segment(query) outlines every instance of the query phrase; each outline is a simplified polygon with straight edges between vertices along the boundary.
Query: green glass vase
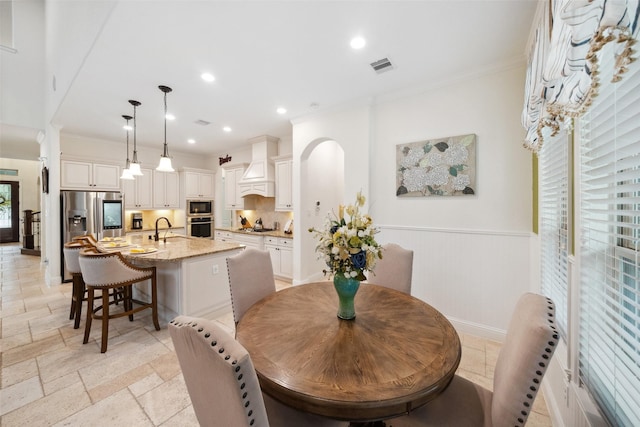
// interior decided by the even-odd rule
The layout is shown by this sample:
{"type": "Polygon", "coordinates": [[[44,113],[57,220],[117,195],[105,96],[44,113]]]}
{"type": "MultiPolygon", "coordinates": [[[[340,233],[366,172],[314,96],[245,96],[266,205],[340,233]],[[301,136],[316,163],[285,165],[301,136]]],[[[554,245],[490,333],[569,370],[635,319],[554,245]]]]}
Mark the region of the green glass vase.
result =
{"type": "Polygon", "coordinates": [[[338,318],[345,320],[350,320],[356,318],[354,303],[354,299],[360,285],[360,281],[353,278],[346,278],[342,273],[336,273],[333,278],[334,286],[339,298],[339,305],[337,315],[338,318]]]}

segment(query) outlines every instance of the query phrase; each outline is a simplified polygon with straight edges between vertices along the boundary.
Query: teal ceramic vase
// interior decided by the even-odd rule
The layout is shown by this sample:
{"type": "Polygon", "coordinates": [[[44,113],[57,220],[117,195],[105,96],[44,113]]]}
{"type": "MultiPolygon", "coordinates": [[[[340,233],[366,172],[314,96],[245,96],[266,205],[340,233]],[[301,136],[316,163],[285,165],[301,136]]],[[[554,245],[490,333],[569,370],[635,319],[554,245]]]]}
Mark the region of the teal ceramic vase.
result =
{"type": "Polygon", "coordinates": [[[354,299],[360,285],[360,281],[353,278],[346,278],[342,273],[336,273],[333,280],[335,288],[339,298],[339,306],[337,314],[337,317],[344,320],[350,320],[356,317],[354,305],[354,299]]]}

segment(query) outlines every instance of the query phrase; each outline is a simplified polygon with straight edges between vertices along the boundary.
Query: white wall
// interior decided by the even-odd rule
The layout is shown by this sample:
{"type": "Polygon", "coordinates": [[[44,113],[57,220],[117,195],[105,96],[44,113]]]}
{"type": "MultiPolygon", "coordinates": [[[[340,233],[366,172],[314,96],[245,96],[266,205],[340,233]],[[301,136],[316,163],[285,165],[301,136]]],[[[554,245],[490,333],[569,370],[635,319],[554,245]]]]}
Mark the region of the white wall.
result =
{"type": "MultiPolygon", "coordinates": [[[[299,221],[301,224],[294,227],[297,231],[298,238],[302,235],[309,237],[308,228],[322,229],[328,214],[337,214],[337,206],[345,203],[344,190],[345,185],[344,150],[336,141],[328,140],[316,145],[301,162],[301,176],[300,181],[301,187],[311,189],[302,193],[300,198],[302,206],[313,207],[313,209],[305,209],[299,221]]],[[[315,281],[323,279],[322,271],[327,268],[325,262],[317,258],[315,253],[315,262],[310,258],[306,258],[307,262],[300,264],[300,277],[304,277],[306,281],[315,281]]],[[[301,253],[314,253],[317,241],[308,238],[302,240],[301,253]]]]}
{"type": "Polygon", "coordinates": [[[414,250],[414,277],[412,294],[434,305],[453,321],[459,329],[497,339],[507,327],[511,310],[520,294],[530,290],[530,240],[532,200],[531,154],[521,146],[524,133],[520,123],[525,70],[522,66],[462,81],[408,98],[381,102],[375,109],[371,183],[371,215],[383,229],[380,241],[395,241],[414,250]],[[401,198],[396,196],[395,148],[397,144],[471,133],[476,134],[476,194],[471,196],[401,198]]]}
{"type": "MultiPolygon", "coordinates": [[[[293,123],[293,167],[292,176],[295,225],[294,254],[294,283],[305,283],[314,279],[319,272],[312,268],[317,264],[315,250],[316,242],[307,230],[316,224],[315,199],[331,200],[330,195],[321,193],[315,196],[316,189],[315,182],[302,188],[306,172],[301,169],[305,164],[301,161],[309,157],[319,143],[329,140],[335,141],[344,152],[344,174],[343,185],[344,201],[355,200],[356,193],[361,190],[365,196],[368,195],[369,187],[370,114],[370,106],[366,104],[332,111],[301,119],[293,123]]],[[[333,167],[325,173],[325,179],[331,181],[335,178],[333,167]]],[[[319,216],[323,217],[332,207],[326,205],[321,207],[321,211],[319,216]]]]}
{"type": "Polygon", "coordinates": [[[0,49],[0,85],[2,89],[0,93],[0,123],[29,128],[44,130],[44,60],[45,56],[44,23],[44,0],[36,1],[14,1],[13,6],[14,26],[13,24],[15,53],[0,49]]]}
{"type": "MultiPolygon", "coordinates": [[[[379,236],[381,242],[393,241],[414,250],[413,294],[433,305],[450,318],[459,329],[495,339],[501,339],[518,296],[530,289],[531,171],[531,154],[521,146],[524,134],[520,121],[525,73],[524,65],[453,83],[430,91],[402,98],[378,100],[371,108],[364,106],[308,118],[295,123],[293,131],[294,176],[294,201],[298,223],[306,230],[305,216],[311,207],[303,204],[305,194],[315,192],[313,187],[301,188],[295,184],[301,178],[300,165],[305,149],[316,140],[323,137],[334,139],[343,147],[345,162],[345,196],[348,201],[361,187],[368,196],[371,216],[382,230],[379,236]],[[399,144],[470,133],[477,134],[477,195],[454,197],[398,198],[395,194],[395,146],[399,144]]],[[[298,234],[294,250],[295,280],[305,282],[305,264],[316,258],[307,233],[298,234]]]]}

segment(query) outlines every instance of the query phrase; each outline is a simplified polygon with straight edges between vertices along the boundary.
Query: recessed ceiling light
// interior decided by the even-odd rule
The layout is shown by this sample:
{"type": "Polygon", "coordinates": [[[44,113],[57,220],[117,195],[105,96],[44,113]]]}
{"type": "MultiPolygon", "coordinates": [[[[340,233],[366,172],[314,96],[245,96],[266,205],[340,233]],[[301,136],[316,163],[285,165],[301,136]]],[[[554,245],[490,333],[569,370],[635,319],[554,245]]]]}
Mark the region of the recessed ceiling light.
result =
{"type": "Polygon", "coordinates": [[[175,120],[175,116],[173,114],[169,113],[166,114],[166,119],[169,120],[175,120]]]}
{"type": "Polygon", "coordinates": [[[195,144],[196,141],[193,139],[189,139],[186,141],[190,144],[195,144]]]}
{"type": "Polygon", "coordinates": [[[223,131],[226,132],[231,132],[232,129],[228,126],[224,126],[226,127],[223,127],[223,131]]]}
{"type": "Polygon", "coordinates": [[[215,78],[212,74],[208,73],[203,73],[202,75],[201,73],[201,78],[206,82],[212,82],[216,79],[215,78]]]}
{"type": "Polygon", "coordinates": [[[354,37],[350,42],[350,46],[354,49],[361,49],[366,45],[366,41],[363,37],[357,36],[359,37],[354,37]]]}
{"type": "Polygon", "coordinates": [[[278,107],[280,108],[277,108],[276,112],[281,115],[286,113],[288,111],[284,108],[282,107],[278,107]]]}

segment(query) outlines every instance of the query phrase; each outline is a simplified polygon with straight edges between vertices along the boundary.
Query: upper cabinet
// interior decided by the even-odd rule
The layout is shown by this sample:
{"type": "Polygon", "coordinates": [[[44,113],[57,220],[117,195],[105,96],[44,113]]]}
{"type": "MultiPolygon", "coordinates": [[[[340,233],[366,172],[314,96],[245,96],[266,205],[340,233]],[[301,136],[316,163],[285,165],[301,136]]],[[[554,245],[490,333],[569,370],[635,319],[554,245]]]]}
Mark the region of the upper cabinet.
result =
{"type": "Polygon", "coordinates": [[[178,172],[162,172],[153,170],[153,204],[155,208],[180,208],[180,199],[179,176],[178,172]]]}
{"type": "Polygon", "coordinates": [[[292,190],[292,160],[291,156],[281,156],[274,159],[275,165],[275,175],[276,179],[275,186],[275,211],[293,211],[292,190]]]}
{"type": "Polygon", "coordinates": [[[61,160],[61,181],[60,183],[61,189],[72,190],[107,191],[116,191],[120,190],[120,168],[116,165],[93,163],[84,161],[66,160],[61,160]]]}
{"type": "Polygon", "coordinates": [[[230,210],[241,210],[245,209],[245,200],[241,195],[239,183],[245,171],[245,165],[241,165],[239,166],[233,166],[228,168],[224,168],[225,172],[225,181],[224,185],[225,189],[225,209],[230,210]]]}
{"type": "Polygon", "coordinates": [[[184,168],[183,173],[184,189],[185,199],[214,199],[215,191],[215,176],[212,172],[192,170],[184,168]]]}
{"type": "Polygon", "coordinates": [[[142,168],[141,170],[143,174],[142,176],[136,176],[134,180],[123,180],[122,190],[124,192],[125,208],[130,209],[135,209],[139,210],[144,209],[153,209],[153,182],[154,170],[142,168]]]}

